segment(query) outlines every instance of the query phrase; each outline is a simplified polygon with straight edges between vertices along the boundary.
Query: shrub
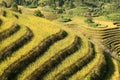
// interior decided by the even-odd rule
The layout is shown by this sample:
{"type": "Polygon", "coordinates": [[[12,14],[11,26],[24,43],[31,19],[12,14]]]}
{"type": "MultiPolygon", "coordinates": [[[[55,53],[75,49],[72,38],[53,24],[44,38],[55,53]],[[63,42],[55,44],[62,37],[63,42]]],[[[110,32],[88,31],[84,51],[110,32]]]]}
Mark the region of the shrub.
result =
{"type": "Polygon", "coordinates": [[[92,17],[88,16],[90,17],[86,17],[88,18],[84,21],[90,26],[93,27],[98,27],[99,26],[100,28],[101,24],[98,24],[94,22],[93,21],[92,17]]]}
{"type": "Polygon", "coordinates": [[[0,26],[1,26],[3,21],[0,19],[0,26]]]}
{"type": "Polygon", "coordinates": [[[18,19],[20,17],[16,14],[13,14],[14,17],[18,19]]]}
{"type": "Polygon", "coordinates": [[[86,22],[89,23],[93,23],[93,20],[91,16],[89,16],[88,18],[87,16],[86,22]]]}
{"type": "Polygon", "coordinates": [[[18,12],[21,14],[22,14],[22,10],[19,8],[18,12]]]}
{"type": "Polygon", "coordinates": [[[7,13],[7,12],[3,10],[0,12],[0,15],[4,16],[5,18],[7,13]]]}
{"type": "Polygon", "coordinates": [[[44,17],[44,16],[41,12],[40,10],[36,10],[36,12],[35,10],[33,15],[40,17],[44,17]]]}

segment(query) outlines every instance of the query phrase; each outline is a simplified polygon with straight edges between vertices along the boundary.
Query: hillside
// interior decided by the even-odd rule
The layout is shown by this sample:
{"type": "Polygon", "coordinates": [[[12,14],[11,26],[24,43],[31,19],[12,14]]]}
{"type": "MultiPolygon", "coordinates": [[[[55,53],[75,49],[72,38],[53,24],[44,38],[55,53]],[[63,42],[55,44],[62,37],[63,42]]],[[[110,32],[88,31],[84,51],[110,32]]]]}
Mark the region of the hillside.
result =
{"type": "MultiPolygon", "coordinates": [[[[18,8],[17,9],[12,7],[8,8],[2,7],[0,7],[0,80],[119,80],[120,78],[120,56],[119,58],[120,50],[120,39],[119,35],[120,31],[119,26],[119,22],[111,20],[102,15],[102,16],[95,17],[91,16],[86,17],[84,16],[72,16],[62,13],[64,14],[57,14],[43,10],[41,7],[33,8],[34,9],[27,8],[23,6],[18,6],[18,8]],[[40,10],[39,14],[44,16],[41,16],[33,14],[35,10],[40,10]],[[22,11],[21,13],[18,9],[19,7],[22,11]],[[55,16],[57,17],[53,19],[54,15],[55,16]],[[58,18],[59,16],[59,19],[55,19],[58,18]],[[67,17],[69,16],[70,18],[67,17]]],[[[69,9],[75,11],[77,9],[76,8],[74,9],[69,9]]]]}

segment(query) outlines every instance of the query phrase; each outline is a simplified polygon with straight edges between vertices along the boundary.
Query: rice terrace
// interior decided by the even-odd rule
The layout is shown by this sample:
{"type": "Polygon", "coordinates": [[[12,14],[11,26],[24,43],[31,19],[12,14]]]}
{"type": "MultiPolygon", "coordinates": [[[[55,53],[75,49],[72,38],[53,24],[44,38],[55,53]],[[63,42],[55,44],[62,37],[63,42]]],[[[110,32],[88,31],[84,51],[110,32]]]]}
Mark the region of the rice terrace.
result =
{"type": "Polygon", "coordinates": [[[0,0],[0,80],[120,80],[120,0],[0,0]]]}

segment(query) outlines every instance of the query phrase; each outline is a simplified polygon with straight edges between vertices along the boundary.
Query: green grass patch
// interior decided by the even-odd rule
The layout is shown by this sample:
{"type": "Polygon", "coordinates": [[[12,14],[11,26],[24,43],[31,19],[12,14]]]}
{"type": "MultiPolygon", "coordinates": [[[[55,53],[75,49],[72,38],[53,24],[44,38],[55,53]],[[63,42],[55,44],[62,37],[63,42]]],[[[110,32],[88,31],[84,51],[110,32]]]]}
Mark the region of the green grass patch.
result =
{"type": "Polygon", "coordinates": [[[49,12],[54,12],[54,9],[49,7],[43,7],[42,10],[49,12]]]}
{"type": "Polygon", "coordinates": [[[68,17],[61,17],[57,19],[59,22],[66,22],[73,21],[68,17]]]}
{"type": "Polygon", "coordinates": [[[106,16],[107,18],[108,19],[114,21],[120,21],[120,13],[112,13],[114,14],[110,14],[106,16]]]}

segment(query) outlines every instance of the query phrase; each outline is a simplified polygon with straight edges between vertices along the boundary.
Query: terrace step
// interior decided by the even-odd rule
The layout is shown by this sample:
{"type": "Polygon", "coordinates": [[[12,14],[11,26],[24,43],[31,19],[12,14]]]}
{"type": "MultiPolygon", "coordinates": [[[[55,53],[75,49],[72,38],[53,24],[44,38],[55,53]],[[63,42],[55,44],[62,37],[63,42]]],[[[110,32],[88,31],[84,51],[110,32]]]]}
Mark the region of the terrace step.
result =
{"type": "MultiPolygon", "coordinates": [[[[99,51],[98,47],[94,46],[94,50],[95,52],[94,52],[94,55],[91,55],[95,57],[91,61],[90,60],[88,64],[85,65],[81,70],[77,71],[76,73],[69,77],[69,79],[66,80],[86,80],[85,78],[87,77],[87,75],[89,75],[89,73],[91,72],[91,70],[93,70],[93,68],[100,62],[100,60],[103,55],[103,54],[101,54],[101,51],[99,51]]],[[[89,53],[90,54],[90,53],[89,53]]],[[[84,63],[84,62],[83,62],[84,63]]],[[[88,80],[88,79],[87,80],[88,80]]]]}
{"type": "Polygon", "coordinates": [[[20,26],[18,24],[14,24],[16,25],[12,25],[9,29],[3,30],[5,31],[0,32],[0,41],[1,41],[8,37],[12,35],[20,29],[20,26]]]}
{"type": "MultiPolygon", "coordinates": [[[[115,70],[115,66],[113,61],[113,57],[112,59],[111,56],[107,54],[105,54],[105,56],[107,64],[107,70],[108,68],[106,75],[103,80],[111,80],[111,76],[114,74],[115,70]]],[[[116,80],[116,79],[115,78],[115,80],[116,80]]]]}
{"type": "Polygon", "coordinates": [[[57,80],[69,80],[67,79],[78,71],[80,70],[87,64],[95,57],[94,45],[91,43],[90,42],[90,46],[88,47],[90,47],[86,55],[85,55],[79,59],[71,65],[61,71],[57,74],[55,75],[54,79],[57,80]]]}
{"type": "Polygon", "coordinates": [[[6,47],[0,51],[0,62],[6,58],[6,57],[10,56],[13,52],[17,50],[23,46],[28,42],[30,41],[33,36],[33,34],[31,30],[27,27],[26,28],[26,33],[17,40],[6,47]]]}
{"type": "Polygon", "coordinates": [[[100,30],[98,30],[103,32],[107,31],[111,31],[120,29],[119,27],[114,27],[116,28],[109,28],[100,30]]]}
{"type": "Polygon", "coordinates": [[[41,79],[42,80],[42,79],[45,75],[47,73],[52,69],[56,67],[54,66],[56,66],[60,63],[66,58],[78,50],[81,44],[80,41],[81,41],[79,37],[76,36],[73,43],[69,46],[62,50],[57,53],[42,65],[33,72],[26,78],[29,80],[37,80],[41,79]]]}
{"type": "Polygon", "coordinates": [[[24,55],[19,59],[11,64],[11,65],[6,68],[0,77],[0,80],[14,80],[17,74],[18,74],[26,68],[29,64],[33,62],[47,50],[51,45],[60,40],[66,37],[67,35],[67,33],[65,31],[61,30],[59,30],[61,31],[57,33],[50,36],[49,36],[42,41],[41,40],[40,44],[37,44],[39,45],[35,47],[31,50],[25,55],[24,55]]]}
{"type": "Polygon", "coordinates": [[[94,66],[86,77],[87,78],[89,78],[91,80],[103,80],[107,72],[107,63],[104,55],[103,54],[100,58],[99,63],[94,66]]]}

